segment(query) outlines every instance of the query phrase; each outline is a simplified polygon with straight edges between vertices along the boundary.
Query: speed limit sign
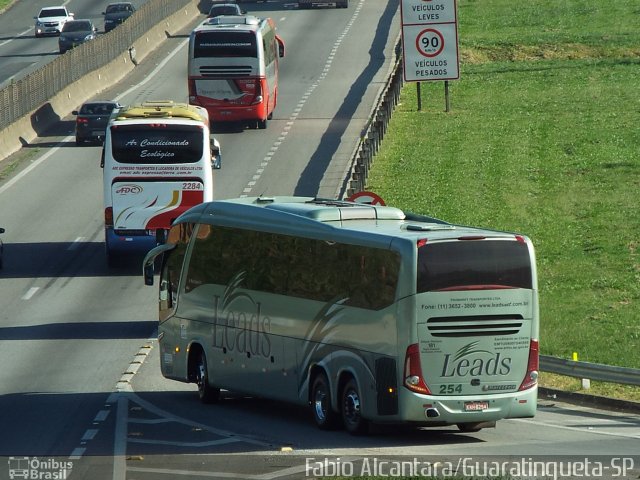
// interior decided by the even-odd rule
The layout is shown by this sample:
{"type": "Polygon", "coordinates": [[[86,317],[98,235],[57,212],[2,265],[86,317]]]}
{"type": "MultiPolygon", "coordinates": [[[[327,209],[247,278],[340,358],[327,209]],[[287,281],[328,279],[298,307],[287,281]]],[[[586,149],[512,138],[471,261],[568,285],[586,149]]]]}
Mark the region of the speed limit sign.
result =
{"type": "Polygon", "coordinates": [[[456,5],[455,0],[401,0],[402,39],[404,60],[403,64],[405,81],[442,80],[459,79],[458,43],[456,5]]]}
{"type": "Polygon", "coordinates": [[[419,53],[426,57],[430,58],[435,57],[441,54],[445,45],[445,41],[441,32],[432,28],[427,28],[421,32],[416,38],[416,48],[419,53]]]}

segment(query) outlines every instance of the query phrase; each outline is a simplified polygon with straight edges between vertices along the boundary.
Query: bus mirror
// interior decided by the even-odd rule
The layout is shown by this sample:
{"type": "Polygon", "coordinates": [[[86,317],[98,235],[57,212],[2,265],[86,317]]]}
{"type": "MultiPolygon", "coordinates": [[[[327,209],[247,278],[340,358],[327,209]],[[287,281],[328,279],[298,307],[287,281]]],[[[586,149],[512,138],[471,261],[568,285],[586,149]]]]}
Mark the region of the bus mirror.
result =
{"type": "Polygon", "coordinates": [[[280,36],[276,35],[275,37],[276,41],[278,44],[278,53],[280,58],[284,57],[285,55],[285,46],[284,42],[280,36]]]}
{"type": "Polygon", "coordinates": [[[212,169],[221,169],[221,156],[220,147],[214,138],[210,138],[210,144],[212,163],[212,169]]]}
{"type": "Polygon", "coordinates": [[[154,262],[149,262],[151,263],[145,263],[144,268],[144,281],[145,285],[149,286],[153,286],[154,282],[154,262]]]}

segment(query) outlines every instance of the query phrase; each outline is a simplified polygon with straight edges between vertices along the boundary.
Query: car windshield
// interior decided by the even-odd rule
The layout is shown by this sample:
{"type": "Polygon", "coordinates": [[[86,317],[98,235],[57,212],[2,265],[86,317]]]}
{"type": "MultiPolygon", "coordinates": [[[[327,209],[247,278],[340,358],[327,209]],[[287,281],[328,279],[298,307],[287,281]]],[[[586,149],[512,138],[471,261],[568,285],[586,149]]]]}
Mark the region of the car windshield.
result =
{"type": "Polygon", "coordinates": [[[114,108],[114,104],[110,104],[104,103],[106,104],[86,104],[82,106],[80,110],[80,114],[89,115],[106,115],[111,113],[114,108]]]}
{"type": "Polygon", "coordinates": [[[73,22],[68,22],[64,25],[63,30],[65,32],[70,32],[91,31],[92,29],[90,22],[71,21],[73,22]]]}
{"type": "Polygon", "coordinates": [[[234,15],[239,14],[238,8],[235,6],[228,5],[230,6],[220,6],[212,7],[208,16],[212,17],[222,15],[234,15]]]}
{"type": "Polygon", "coordinates": [[[43,18],[50,17],[63,17],[67,16],[66,11],[63,9],[47,9],[45,10],[41,10],[39,17],[43,18]]]}
{"type": "Polygon", "coordinates": [[[126,4],[114,4],[107,6],[106,11],[107,14],[112,13],[124,12],[128,12],[132,10],[130,5],[126,4]]]}

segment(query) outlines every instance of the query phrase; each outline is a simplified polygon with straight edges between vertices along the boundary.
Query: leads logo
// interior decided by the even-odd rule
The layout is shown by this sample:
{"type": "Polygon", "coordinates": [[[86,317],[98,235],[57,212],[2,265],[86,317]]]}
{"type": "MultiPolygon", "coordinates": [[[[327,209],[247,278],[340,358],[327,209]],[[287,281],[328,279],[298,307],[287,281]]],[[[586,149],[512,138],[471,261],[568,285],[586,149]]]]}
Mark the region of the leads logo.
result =
{"type": "Polygon", "coordinates": [[[115,192],[116,194],[121,195],[133,195],[138,194],[143,192],[143,188],[141,186],[133,184],[126,184],[128,185],[123,185],[118,188],[115,192]]]}
{"type": "Polygon", "coordinates": [[[511,371],[512,358],[503,356],[500,352],[495,353],[477,348],[478,342],[472,342],[458,349],[453,359],[451,354],[446,354],[444,360],[441,377],[454,377],[479,376],[483,375],[492,376],[507,376],[511,371]]]}

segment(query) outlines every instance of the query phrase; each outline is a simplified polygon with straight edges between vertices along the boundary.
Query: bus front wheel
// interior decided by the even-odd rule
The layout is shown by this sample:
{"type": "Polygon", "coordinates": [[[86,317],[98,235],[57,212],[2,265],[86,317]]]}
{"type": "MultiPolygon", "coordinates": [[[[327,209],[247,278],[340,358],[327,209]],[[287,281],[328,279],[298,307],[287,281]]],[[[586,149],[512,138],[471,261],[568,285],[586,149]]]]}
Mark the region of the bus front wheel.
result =
{"type": "Polygon", "coordinates": [[[195,377],[198,390],[198,394],[201,402],[206,404],[217,403],[220,397],[220,389],[211,386],[209,382],[207,362],[205,354],[201,352],[196,363],[196,367],[195,377]]]}
{"type": "Polygon", "coordinates": [[[313,382],[311,398],[311,403],[314,419],[317,426],[323,430],[333,430],[339,427],[340,417],[331,407],[331,394],[328,379],[324,373],[319,373],[315,378],[313,382]]]}
{"type": "Polygon", "coordinates": [[[361,397],[356,379],[351,378],[344,387],[342,392],[341,411],[344,425],[346,430],[353,435],[360,435],[365,434],[368,430],[368,421],[361,416],[362,406],[361,401],[361,397]]]}

